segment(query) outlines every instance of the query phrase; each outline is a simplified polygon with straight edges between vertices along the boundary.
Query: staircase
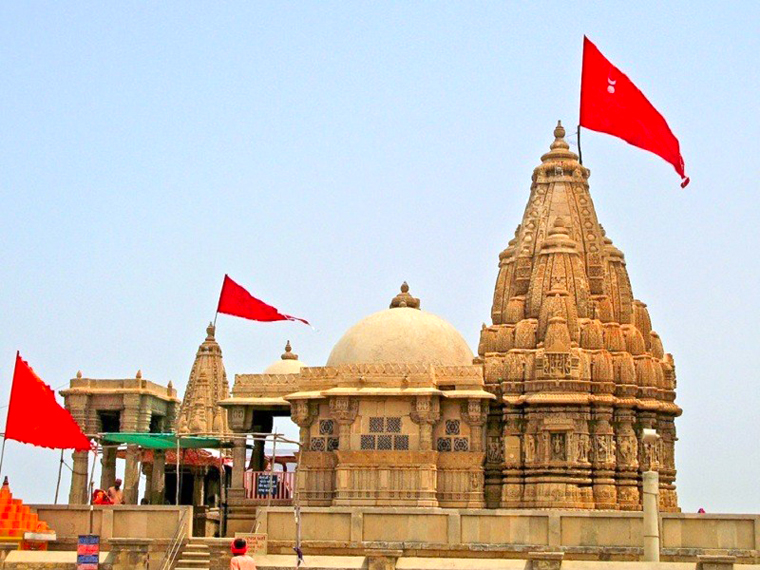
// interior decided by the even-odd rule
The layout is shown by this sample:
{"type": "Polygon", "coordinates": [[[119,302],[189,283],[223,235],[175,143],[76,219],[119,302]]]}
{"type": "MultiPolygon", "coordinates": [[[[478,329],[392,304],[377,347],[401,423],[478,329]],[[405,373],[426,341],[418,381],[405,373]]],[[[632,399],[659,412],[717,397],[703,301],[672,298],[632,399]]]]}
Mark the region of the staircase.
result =
{"type": "Polygon", "coordinates": [[[191,538],[182,550],[173,570],[209,570],[210,566],[210,553],[208,545],[205,545],[202,538],[191,538]]]}

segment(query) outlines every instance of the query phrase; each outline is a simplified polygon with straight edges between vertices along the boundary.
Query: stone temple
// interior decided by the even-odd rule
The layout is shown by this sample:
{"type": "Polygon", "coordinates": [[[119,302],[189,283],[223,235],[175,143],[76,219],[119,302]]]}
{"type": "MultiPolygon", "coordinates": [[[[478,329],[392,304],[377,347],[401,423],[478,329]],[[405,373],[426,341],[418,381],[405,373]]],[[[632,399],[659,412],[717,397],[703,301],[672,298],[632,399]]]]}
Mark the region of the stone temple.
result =
{"type": "MultiPolygon", "coordinates": [[[[379,548],[421,556],[516,557],[521,552],[559,550],[579,558],[633,560],[641,553],[644,472],[658,471],[663,551],[676,560],[691,560],[704,553],[732,552],[748,561],[759,560],[760,517],[753,515],[701,515],[680,513],[675,483],[675,420],[682,412],[675,403],[676,365],[652,326],[646,304],[634,297],[624,257],[599,223],[589,191],[589,171],[569,148],[562,125],[557,125],[550,148],[533,172],[527,206],[512,239],[499,255],[490,325],[483,324],[476,354],[452,325],[427,311],[405,282],[397,294],[378,294],[378,312],[359,320],[337,341],[323,366],[305,365],[288,343],[282,356],[260,373],[235,374],[231,390],[213,325],[198,350],[182,402],[174,390],[142,379],[102,380],[77,377],[63,393],[67,407],[88,434],[117,431],[164,432],[214,436],[229,443],[229,451],[192,455],[177,468],[172,450],[145,453],[133,444],[122,450],[104,448],[102,487],[111,483],[117,456],[126,458],[125,499],[132,504],[138,503],[139,465],[146,476],[146,497],[154,509],[168,509],[180,496],[178,510],[191,505],[195,536],[232,536],[236,533],[267,533],[269,553],[290,554],[298,535],[311,553],[346,555],[379,548]],[[275,417],[289,417],[299,427],[298,448],[290,457],[294,470],[267,448],[260,434],[271,434],[275,417]],[[642,437],[645,430],[655,430],[659,437],[642,437]],[[294,528],[294,509],[301,526],[294,528]],[[268,471],[275,462],[283,470],[268,471]]],[[[70,505],[87,503],[88,454],[75,452],[70,505]]]]}

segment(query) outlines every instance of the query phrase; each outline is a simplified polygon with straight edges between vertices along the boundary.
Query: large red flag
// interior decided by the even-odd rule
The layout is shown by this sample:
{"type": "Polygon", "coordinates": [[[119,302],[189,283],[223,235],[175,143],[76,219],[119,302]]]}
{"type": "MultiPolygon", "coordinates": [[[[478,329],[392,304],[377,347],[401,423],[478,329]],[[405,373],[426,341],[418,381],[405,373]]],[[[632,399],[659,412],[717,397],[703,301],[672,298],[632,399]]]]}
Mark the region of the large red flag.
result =
{"type": "Polygon", "coordinates": [[[54,391],[38,377],[27,363],[17,353],[5,433],[5,438],[44,447],[59,449],[73,449],[79,451],[87,451],[91,449],[91,443],[69,412],[56,401],[54,391]]]}
{"type": "Polygon", "coordinates": [[[231,279],[228,275],[225,275],[218,305],[217,312],[240,317],[252,320],[268,322],[285,320],[296,321],[309,325],[308,320],[281,313],[274,307],[254,297],[244,288],[231,279]]]}
{"type": "Polygon", "coordinates": [[[676,171],[682,178],[681,186],[685,187],[691,180],[685,175],[684,162],[681,156],[679,142],[670,129],[666,121],[628,77],[606,59],[592,42],[584,36],[584,41],[580,104],[580,126],[619,137],[631,144],[654,153],[673,165],[676,171]]]}

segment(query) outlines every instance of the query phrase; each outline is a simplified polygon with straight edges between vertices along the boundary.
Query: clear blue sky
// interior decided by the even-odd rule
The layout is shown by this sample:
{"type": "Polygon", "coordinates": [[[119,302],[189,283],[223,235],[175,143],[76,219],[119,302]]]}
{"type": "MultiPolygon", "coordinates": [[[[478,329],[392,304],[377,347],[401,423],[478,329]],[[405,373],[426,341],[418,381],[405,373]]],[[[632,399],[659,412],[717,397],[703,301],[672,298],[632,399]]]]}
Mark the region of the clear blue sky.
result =
{"type": "MultiPolygon", "coordinates": [[[[226,272],[284,311],[310,318],[319,331],[291,323],[265,325],[220,316],[218,331],[228,374],[259,371],[278,357],[287,338],[307,364],[321,365],[342,333],[359,318],[385,307],[404,279],[426,309],[449,319],[475,349],[481,322],[488,321],[498,257],[519,222],[529,193],[531,171],[547,148],[557,119],[576,124],[582,38],[584,33],[647,94],[680,139],[691,184],[685,192],[669,164],[602,134],[584,134],[584,155],[600,220],[626,255],[635,296],[648,303],[654,326],[677,363],[679,418],[677,456],[679,494],[684,510],[760,512],[760,437],[758,375],[758,174],[760,9],[756,3],[659,2],[617,3],[277,3],[79,3],[6,2],[0,6],[0,318],[0,404],[6,403],[17,348],[53,388],[65,384],[79,369],[91,377],[127,377],[142,369],[145,378],[183,388],[226,272]]],[[[9,442],[4,469],[16,494],[31,502],[53,501],[57,453],[9,442]]]]}

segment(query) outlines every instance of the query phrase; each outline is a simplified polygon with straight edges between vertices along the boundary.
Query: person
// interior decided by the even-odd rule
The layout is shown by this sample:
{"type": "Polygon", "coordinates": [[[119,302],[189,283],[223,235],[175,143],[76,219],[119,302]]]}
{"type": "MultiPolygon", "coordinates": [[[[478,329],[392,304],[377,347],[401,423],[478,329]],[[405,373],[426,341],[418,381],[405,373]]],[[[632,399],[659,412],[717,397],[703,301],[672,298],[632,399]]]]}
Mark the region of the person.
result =
{"type": "Polygon", "coordinates": [[[91,504],[96,505],[109,505],[113,503],[105,491],[101,489],[95,489],[93,492],[91,504]]]}
{"type": "Polygon", "coordinates": [[[699,514],[706,514],[706,512],[704,508],[698,508],[700,509],[696,512],[699,514]]]}
{"type": "Polygon", "coordinates": [[[230,563],[230,570],[256,570],[256,566],[252,558],[246,555],[248,549],[246,540],[242,538],[235,538],[232,543],[231,546],[232,557],[230,563]]]}
{"type": "Polygon", "coordinates": [[[115,481],[113,486],[109,487],[107,493],[109,498],[114,505],[119,505],[123,504],[123,492],[121,489],[122,480],[117,478],[115,481]]]}

